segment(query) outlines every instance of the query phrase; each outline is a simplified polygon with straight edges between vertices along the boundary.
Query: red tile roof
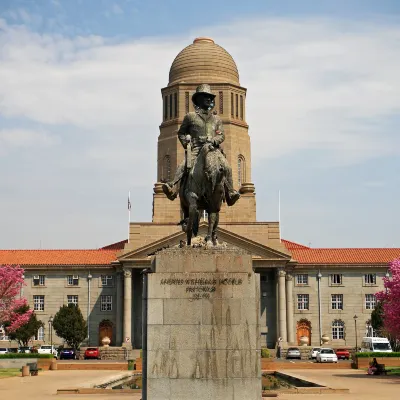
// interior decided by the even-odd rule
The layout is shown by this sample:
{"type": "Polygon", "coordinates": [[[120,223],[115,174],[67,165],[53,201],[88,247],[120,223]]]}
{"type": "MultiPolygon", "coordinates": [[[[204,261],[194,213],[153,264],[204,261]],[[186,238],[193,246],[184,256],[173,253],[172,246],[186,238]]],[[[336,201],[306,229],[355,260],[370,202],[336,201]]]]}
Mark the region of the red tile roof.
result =
{"type": "Polygon", "coordinates": [[[117,250],[103,250],[98,250],[0,250],[0,265],[4,265],[8,264],[15,265],[87,265],[109,265],[111,262],[116,260],[117,250]]]}
{"type": "Polygon", "coordinates": [[[400,258],[400,248],[321,248],[297,249],[289,249],[289,250],[294,260],[298,261],[299,264],[351,264],[375,264],[382,265],[387,264],[397,258],[400,258]]]}
{"type": "Polygon", "coordinates": [[[282,244],[283,242],[287,250],[298,249],[309,249],[310,247],[305,246],[298,243],[282,239],[282,244]]]}
{"type": "Polygon", "coordinates": [[[122,241],[121,241],[105,246],[100,249],[104,250],[123,250],[126,243],[128,243],[128,240],[124,240],[122,241]]]}

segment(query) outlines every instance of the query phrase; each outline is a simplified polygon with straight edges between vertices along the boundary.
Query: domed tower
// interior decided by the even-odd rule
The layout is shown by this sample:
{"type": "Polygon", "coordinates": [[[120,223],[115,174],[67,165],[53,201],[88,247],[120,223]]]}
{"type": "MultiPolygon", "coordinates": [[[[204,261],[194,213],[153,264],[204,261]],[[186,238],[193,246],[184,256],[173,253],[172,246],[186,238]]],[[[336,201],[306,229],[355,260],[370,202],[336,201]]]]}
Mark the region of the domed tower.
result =
{"type": "Polygon", "coordinates": [[[154,187],[153,212],[153,223],[176,223],[181,219],[179,198],[172,202],[166,198],[161,189],[161,182],[172,180],[176,169],[184,158],[184,150],[177,137],[177,132],[186,113],[193,110],[192,95],[199,84],[205,83],[210,84],[212,90],[216,96],[214,112],[218,114],[223,121],[226,138],[222,146],[232,168],[234,185],[241,193],[241,199],[232,207],[227,207],[225,203],[220,214],[220,222],[256,222],[256,208],[254,190],[254,186],[251,182],[251,163],[250,140],[246,118],[246,89],[240,85],[238,69],[231,55],[224,49],[209,38],[196,38],[193,43],[182,50],[176,57],[170,69],[168,86],[162,89],[162,122],[160,126],[160,134],[158,138],[158,157],[157,182],[154,187]]]}

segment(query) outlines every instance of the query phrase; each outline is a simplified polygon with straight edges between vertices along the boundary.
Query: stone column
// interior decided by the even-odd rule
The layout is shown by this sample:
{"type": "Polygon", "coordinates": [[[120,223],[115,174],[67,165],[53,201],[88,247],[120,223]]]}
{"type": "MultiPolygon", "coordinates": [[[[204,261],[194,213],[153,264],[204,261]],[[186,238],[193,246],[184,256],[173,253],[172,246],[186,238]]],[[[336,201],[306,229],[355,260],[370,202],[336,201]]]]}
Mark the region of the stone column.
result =
{"type": "Polygon", "coordinates": [[[278,281],[279,303],[279,313],[278,317],[279,327],[279,334],[282,339],[282,342],[285,343],[287,342],[287,330],[286,319],[287,321],[286,312],[286,292],[285,277],[286,273],[281,267],[278,271],[278,281]]]}
{"type": "Polygon", "coordinates": [[[286,301],[287,323],[287,335],[288,343],[290,344],[294,344],[295,340],[294,335],[293,323],[294,315],[293,292],[293,278],[292,274],[286,274],[286,301]]]}
{"type": "Polygon", "coordinates": [[[123,337],[123,333],[122,329],[123,321],[122,304],[123,294],[123,282],[122,271],[118,271],[116,274],[116,345],[119,346],[123,343],[124,338],[123,337]]]}
{"type": "Polygon", "coordinates": [[[128,347],[132,347],[132,323],[131,319],[132,313],[132,271],[128,268],[124,268],[123,272],[124,274],[124,315],[123,322],[124,320],[123,331],[123,342],[124,346],[128,347]]]}

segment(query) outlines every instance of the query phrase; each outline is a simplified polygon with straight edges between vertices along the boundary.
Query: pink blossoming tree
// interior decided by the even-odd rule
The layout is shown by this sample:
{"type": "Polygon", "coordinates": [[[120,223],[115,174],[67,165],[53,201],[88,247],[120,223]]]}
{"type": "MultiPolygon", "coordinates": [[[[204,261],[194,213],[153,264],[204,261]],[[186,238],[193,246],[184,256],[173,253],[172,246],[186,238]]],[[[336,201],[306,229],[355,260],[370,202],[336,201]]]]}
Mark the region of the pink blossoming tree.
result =
{"type": "Polygon", "coordinates": [[[392,338],[400,339],[400,259],[395,259],[390,265],[389,270],[393,278],[383,278],[385,290],[376,294],[377,300],[381,302],[383,309],[383,316],[384,328],[392,338]]]}
{"type": "Polygon", "coordinates": [[[7,332],[13,332],[28,322],[31,316],[32,312],[31,310],[21,313],[21,307],[27,306],[27,302],[25,298],[20,298],[21,289],[24,284],[24,270],[18,266],[7,265],[3,266],[0,265],[0,326],[7,322],[7,332]]]}

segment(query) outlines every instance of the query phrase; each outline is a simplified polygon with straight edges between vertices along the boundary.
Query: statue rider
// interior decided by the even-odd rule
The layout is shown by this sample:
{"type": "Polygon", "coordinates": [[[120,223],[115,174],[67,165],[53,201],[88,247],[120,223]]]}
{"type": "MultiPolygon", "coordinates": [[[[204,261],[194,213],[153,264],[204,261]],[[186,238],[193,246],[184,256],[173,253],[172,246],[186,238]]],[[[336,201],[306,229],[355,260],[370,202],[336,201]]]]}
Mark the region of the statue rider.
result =
{"type": "MultiPolygon", "coordinates": [[[[219,148],[220,144],[225,140],[223,125],[221,119],[212,112],[215,96],[212,92],[209,84],[202,84],[196,88],[196,92],[192,95],[192,100],[196,111],[186,114],[178,132],[178,137],[182,145],[186,150],[187,144],[186,136],[191,135],[193,164],[204,144],[212,144],[215,148],[219,148]]],[[[240,194],[233,188],[232,175],[232,170],[224,156],[225,161],[223,166],[226,176],[224,183],[226,201],[229,206],[233,206],[240,197],[240,194]]],[[[177,197],[178,193],[176,186],[183,176],[185,169],[185,160],[178,167],[172,182],[165,182],[162,187],[165,194],[172,201],[177,197]]]]}

